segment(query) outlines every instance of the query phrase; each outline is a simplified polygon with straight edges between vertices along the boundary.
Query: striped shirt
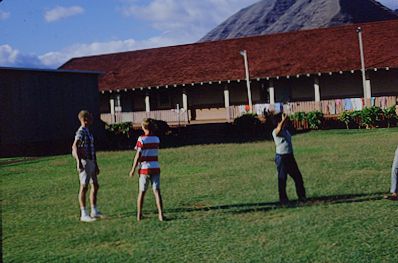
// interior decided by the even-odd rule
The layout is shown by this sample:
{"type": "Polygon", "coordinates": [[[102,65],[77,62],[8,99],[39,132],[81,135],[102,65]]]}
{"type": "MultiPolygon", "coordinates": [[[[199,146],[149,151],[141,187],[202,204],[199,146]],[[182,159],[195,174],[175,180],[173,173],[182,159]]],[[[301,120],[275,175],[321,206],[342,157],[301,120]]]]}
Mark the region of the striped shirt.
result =
{"type": "Polygon", "coordinates": [[[140,155],[139,162],[139,174],[150,175],[160,175],[160,168],[158,160],[158,156],[160,140],[157,136],[140,136],[137,141],[135,148],[140,155]]]}
{"type": "Polygon", "coordinates": [[[81,126],[77,131],[75,137],[75,141],[78,141],[77,146],[79,151],[82,151],[83,155],[83,159],[96,160],[96,157],[94,145],[94,138],[92,134],[90,132],[88,128],[84,127],[81,126]]]}

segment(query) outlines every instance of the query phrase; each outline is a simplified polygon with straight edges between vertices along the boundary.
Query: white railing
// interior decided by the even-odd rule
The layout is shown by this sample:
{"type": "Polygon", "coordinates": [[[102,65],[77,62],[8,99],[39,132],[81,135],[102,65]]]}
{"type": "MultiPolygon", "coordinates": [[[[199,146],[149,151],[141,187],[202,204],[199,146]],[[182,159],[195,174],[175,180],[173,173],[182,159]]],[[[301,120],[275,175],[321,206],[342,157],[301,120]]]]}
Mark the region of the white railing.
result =
{"type": "MultiPolygon", "coordinates": [[[[271,111],[278,112],[282,111],[288,114],[293,114],[297,112],[303,112],[320,111],[325,115],[340,115],[343,111],[358,110],[362,110],[364,103],[361,98],[353,98],[351,99],[345,99],[323,100],[320,102],[308,101],[283,103],[275,103],[274,105],[266,104],[257,104],[253,105],[253,112],[261,115],[266,111],[271,111]]],[[[121,112],[117,113],[113,116],[110,114],[101,114],[101,119],[108,124],[126,122],[131,122],[135,125],[139,125],[144,118],[151,118],[165,121],[171,125],[187,125],[191,119],[191,112],[182,110],[178,111],[174,109],[172,110],[162,110],[147,112],[121,112]]],[[[238,106],[231,106],[227,109],[223,108],[215,108],[195,110],[196,121],[205,122],[210,122],[219,121],[225,119],[225,122],[231,122],[235,119],[249,112],[248,105],[242,105],[238,106]]],[[[373,98],[370,102],[372,106],[376,106],[384,109],[396,105],[397,99],[396,95],[395,96],[379,97],[373,98]]]]}
{"type": "Polygon", "coordinates": [[[101,114],[101,120],[109,124],[126,122],[130,122],[136,125],[141,124],[142,120],[146,118],[150,118],[158,120],[162,120],[167,122],[170,124],[175,124],[186,125],[188,122],[188,113],[183,110],[178,111],[173,109],[174,110],[162,110],[147,112],[142,111],[138,112],[116,112],[113,116],[109,113],[101,114]]]}

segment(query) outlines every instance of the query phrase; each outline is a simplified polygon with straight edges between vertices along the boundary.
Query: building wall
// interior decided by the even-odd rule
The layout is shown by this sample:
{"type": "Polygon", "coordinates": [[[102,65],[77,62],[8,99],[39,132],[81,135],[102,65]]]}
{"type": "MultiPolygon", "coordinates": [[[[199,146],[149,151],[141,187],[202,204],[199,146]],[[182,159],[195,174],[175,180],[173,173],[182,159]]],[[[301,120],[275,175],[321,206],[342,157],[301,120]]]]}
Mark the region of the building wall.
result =
{"type": "Polygon", "coordinates": [[[335,73],[331,76],[326,74],[322,75],[319,80],[321,99],[331,99],[342,98],[359,97],[363,97],[363,89],[362,82],[361,73],[357,71],[358,72],[350,73],[351,72],[341,74],[335,73]]]}
{"type": "Polygon", "coordinates": [[[94,130],[96,137],[101,137],[103,133],[99,117],[99,107],[98,82],[96,74],[64,73],[52,71],[18,70],[10,69],[0,69],[1,111],[0,139],[1,147],[1,155],[34,155],[64,153],[70,152],[75,133],[80,124],[76,116],[80,110],[87,109],[93,113],[95,120],[94,130]]]}
{"type": "Polygon", "coordinates": [[[372,96],[398,95],[398,69],[392,69],[387,71],[385,70],[379,70],[376,72],[370,72],[369,75],[371,82],[372,96]]]}

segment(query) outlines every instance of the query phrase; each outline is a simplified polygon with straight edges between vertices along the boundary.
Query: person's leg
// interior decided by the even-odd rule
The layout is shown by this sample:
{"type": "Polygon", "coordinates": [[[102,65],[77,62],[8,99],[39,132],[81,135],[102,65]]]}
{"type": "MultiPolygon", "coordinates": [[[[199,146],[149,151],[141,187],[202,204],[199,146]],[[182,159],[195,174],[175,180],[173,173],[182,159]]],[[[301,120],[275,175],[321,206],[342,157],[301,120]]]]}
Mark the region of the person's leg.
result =
{"type": "Polygon", "coordinates": [[[299,200],[301,201],[305,201],[306,199],[306,194],[303,180],[302,175],[299,169],[296,161],[294,157],[294,155],[289,155],[287,162],[288,164],[288,172],[289,174],[293,179],[295,183],[296,191],[299,200]]]}
{"type": "Polygon", "coordinates": [[[155,196],[156,204],[158,212],[158,216],[160,221],[163,221],[163,205],[160,189],[154,189],[153,191],[155,196]]]}
{"type": "Polygon", "coordinates": [[[147,175],[140,175],[139,178],[139,192],[137,200],[137,221],[140,221],[142,218],[142,211],[145,194],[148,186],[148,183],[149,179],[147,175]]]}
{"type": "Polygon", "coordinates": [[[398,148],[397,148],[394,159],[392,167],[391,176],[391,187],[390,191],[392,195],[396,197],[397,196],[398,186],[398,148]]]}
{"type": "Polygon", "coordinates": [[[81,210],[81,216],[87,215],[86,214],[86,194],[88,190],[88,186],[81,183],[78,196],[80,208],[81,210]]]}
{"type": "Polygon", "coordinates": [[[146,192],[144,191],[140,191],[138,195],[137,202],[137,221],[141,221],[142,217],[142,210],[144,199],[144,197],[146,192]]]}
{"type": "Polygon", "coordinates": [[[82,160],[83,169],[79,174],[80,187],[78,196],[81,214],[80,220],[86,222],[91,222],[95,220],[91,219],[88,214],[86,208],[86,194],[88,190],[88,186],[89,180],[87,162],[84,160],[82,160]]]}
{"type": "Polygon", "coordinates": [[[98,217],[102,214],[98,211],[97,206],[97,196],[99,188],[99,186],[98,182],[95,182],[91,184],[90,198],[91,212],[91,216],[94,217],[98,217]]]}
{"type": "Polygon", "coordinates": [[[152,175],[151,178],[152,185],[153,189],[154,197],[155,195],[156,204],[158,212],[159,220],[162,221],[163,221],[163,205],[162,198],[160,190],[160,175],[152,175]]]}
{"type": "Polygon", "coordinates": [[[279,199],[281,203],[282,204],[286,204],[288,201],[288,197],[286,191],[287,171],[285,164],[284,157],[281,155],[276,155],[275,159],[276,167],[277,165],[278,179],[278,183],[279,199]]]}
{"type": "Polygon", "coordinates": [[[101,213],[97,210],[97,196],[99,188],[99,185],[95,169],[96,166],[94,161],[88,160],[90,161],[87,161],[86,171],[89,178],[88,181],[89,182],[91,186],[90,193],[90,201],[91,211],[90,215],[94,218],[101,217],[101,213]]]}

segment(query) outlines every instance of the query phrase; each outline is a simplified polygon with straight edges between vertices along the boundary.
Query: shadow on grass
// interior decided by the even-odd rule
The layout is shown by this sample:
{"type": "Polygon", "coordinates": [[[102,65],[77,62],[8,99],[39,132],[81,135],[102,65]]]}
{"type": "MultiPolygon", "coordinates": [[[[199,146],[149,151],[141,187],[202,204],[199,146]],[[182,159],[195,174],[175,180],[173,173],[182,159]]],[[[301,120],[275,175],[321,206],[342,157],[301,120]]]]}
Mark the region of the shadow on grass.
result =
{"type": "MultiPolygon", "coordinates": [[[[225,213],[239,214],[257,212],[265,212],[277,209],[285,209],[301,207],[314,206],[348,203],[357,203],[380,200],[383,199],[384,192],[378,192],[376,193],[352,194],[338,195],[324,196],[308,198],[307,202],[304,203],[296,201],[292,201],[287,205],[282,206],[279,202],[271,202],[249,203],[224,205],[208,206],[198,204],[194,207],[188,207],[165,209],[166,219],[165,221],[170,221],[186,219],[181,213],[198,212],[207,212],[211,211],[225,213]]],[[[116,215],[110,215],[110,218],[118,218],[135,217],[135,211],[133,212],[123,213],[116,215]]],[[[154,217],[158,213],[154,211],[149,211],[145,213],[150,217],[154,217]]]]}
{"type": "Polygon", "coordinates": [[[287,205],[282,206],[279,202],[246,203],[242,204],[221,205],[215,206],[207,206],[189,207],[170,209],[168,209],[164,212],[169,213],[183,213],[188,212],[211,211],[217,211],[227,213],[232,213],[236,214],[245,213],[266,211],[283,208],[291,208],[320,205],[329,204],[356,203],[379,200],[383,199],[383,192],[376,192],[378,193],[356,194],[336,195],[328,196],[324,196],[308,198],[307,202],[304,203],[296,201],[292,201],[287,205]]]}
{"type": "MultiPolygon", "coordinates": [[[[42,161],[43,157],[21,157],[19,158],[5,159],[1,160],[0,158],[0,167],[8,167],[17,166],[21,165],[38,163],[42,161]]],[[[45,160],[49,160],[49,157],[48,159],[45,160]]]]}

